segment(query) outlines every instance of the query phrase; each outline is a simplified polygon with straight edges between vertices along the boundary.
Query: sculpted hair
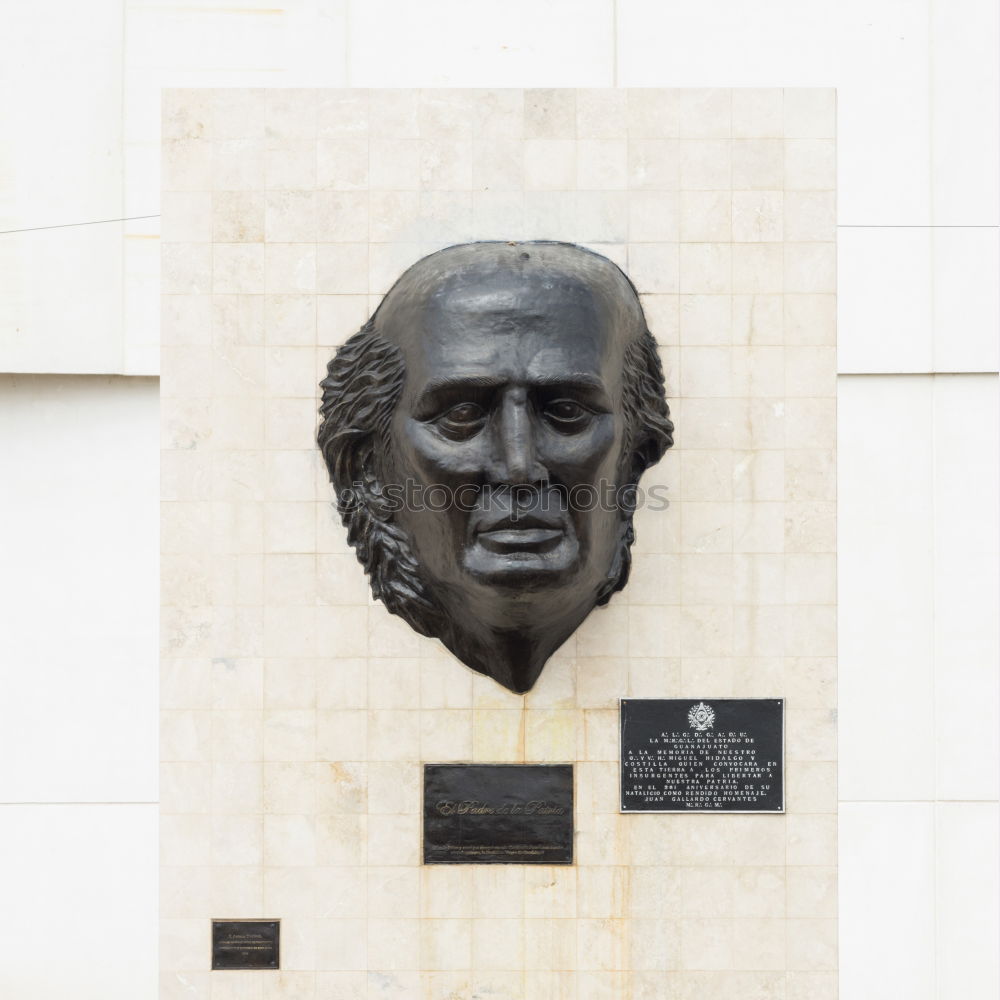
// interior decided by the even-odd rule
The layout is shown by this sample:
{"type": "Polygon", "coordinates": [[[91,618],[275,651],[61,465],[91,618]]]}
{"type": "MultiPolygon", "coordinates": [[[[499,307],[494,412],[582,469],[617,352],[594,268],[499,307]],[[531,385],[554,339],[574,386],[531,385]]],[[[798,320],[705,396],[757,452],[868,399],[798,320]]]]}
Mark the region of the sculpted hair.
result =
{"type": "MultiPolygon", "coordinates": [[[[337,498],[337,508],[348,535],[348,540],[369,578],[373,596],[422,635],[441,636],[451,631],[450,623],[424,583],[407,536],[383,506],[380,459],[390,451],[390,422],[404,384],[405,368],[400,350],[376,332],[376,314],[337,350],[320,385],[322,389],[321,420],[317,437],[337,498]]],[[[621,485],[636,487],[643,472],[660,459],[672,443],[673,428],[666,399],[663,371],[655,342],[642,319],[640,329],[624,351],[623,406],[626,428],[619,471],[621,485]]],[[[635,542],[633,502],[622,509],[620,543],[596,603],[603,604],[626,585],[630,569],[630,546],[635,542]]],[[[626,275],[619,271],[633,293],[639,318],[643,316],[637,293],[626,275]]]]}
{"type": "Polygon", "coordinates": [[[328,364],[328,374],[320,383],[323,392],[318,440],[337,498],[337,506],[349,540],[370,581],[373,596],[423,635],[439,635],[443,614],[426,590],[406,535],[381,508],[377,459],[388,440],[389,426],[406,374],[400,350],[374,332],[374,320],[370,320],[342,346],[328,364]]]}

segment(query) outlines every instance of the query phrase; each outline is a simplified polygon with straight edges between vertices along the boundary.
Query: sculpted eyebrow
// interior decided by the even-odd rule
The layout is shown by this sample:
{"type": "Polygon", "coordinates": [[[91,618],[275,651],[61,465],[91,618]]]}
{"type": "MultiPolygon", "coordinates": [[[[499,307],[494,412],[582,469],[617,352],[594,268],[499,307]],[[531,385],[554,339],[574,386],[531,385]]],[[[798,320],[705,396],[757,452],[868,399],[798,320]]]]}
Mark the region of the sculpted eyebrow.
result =
{"type": "MultiPolygon", "coordinates": [[[[442,391],[459,390],[464,388],[477,389],[487,389],[496,388],[505,384],[506,380],[488,375],[471,375],[467,376],[450,376],[434,378],[427,383],[420,393],[421,398],[434,395],[442,391]]],[[[546,388],[551,387],[574,387],[588,389],[600,392],[606,392],[606,388],[600,377],[587,373],[568,373],[566,374],[542,376],[531,379],[531,386],[546,388]]]]}

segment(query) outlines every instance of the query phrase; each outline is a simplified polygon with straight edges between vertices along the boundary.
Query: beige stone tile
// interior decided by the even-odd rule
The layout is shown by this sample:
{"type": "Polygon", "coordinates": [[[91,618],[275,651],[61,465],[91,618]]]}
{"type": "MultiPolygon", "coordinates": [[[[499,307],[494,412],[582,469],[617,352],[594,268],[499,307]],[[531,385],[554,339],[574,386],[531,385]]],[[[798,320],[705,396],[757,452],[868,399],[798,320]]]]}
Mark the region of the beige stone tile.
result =
{"type": "Polygon", "coordinates": [[[576,162],[577,174],[575,186],[581,191],[594,190],[624,190],[628,185],[627,154],[627,143],[623,137],[615,139],[579,139],[576,144],[577,150],[576,162]]]}
{"type": "Polygon", "coordinates": [[[520,139],[491,138],[474,140],[472,144],[471,160],[473,189],[481,192],[485,190],[512,193],[520,193],[524,187],[522,143],[520,139]]]}
{"type": "Polygon", "coordinates": [[[159,891],[160,895],[159,912],[161,918],[170,919],[200,918],[211,907],[211,886],[212,870],[207,867],[164,867],[160,872],[159,891]]]}
{"type": "MultiPolygon", "coordinates": [[[[598,708],[613,709],[618,705],[618,701],[626,687],[628,671],[628,658],[621,657],[582,657],[577,660],[578,674],[576,699],[578,707],[591,709],[598,708]]],[[[627,638],[622,636],[622,650],[626,647],[627,638]]]]}
{"type": "Polygon", "coordinates": [[[588,816],[577,816],[577,822],[575,852],[575,863],[579,865],[614,866],[627,864],[630,838],[630,830],[626,820],[632,818],[613,814],[595,815],[588,816]]]}
{"type": "MultiPolygon", "coordinates": [[[[728,294],[732,289],[732,246],[727,243],[687,243],[680,245],[679,289],[682,294],[704,294],[709,295],[728,294]]],[[[726,394],[719,391],[718,395],[726,394]]]]}
{"type": "Polygon", "coordinates": [[[476,866],[472,871],[472,885],[473,917],[513,918],[523,916],[525,897],[524,889],[526,868],[518,866],[476,866]]]}
{"type": "Polygon", "coordinates": [[[838,978],[836,971],[815,972],[805,971],[789,971],[786,975],[786,1000],[836,1000],[839,995],[838,978]]]}
{"type": "Polygon", "coordinates": [[[367,856],[369,863],[380,865],[413,865],[419,863],[420,831],[419,817],[414,815],[368,816],[367,856]]]}
{"type": "Polygon", "coordinates": [[[420,987],[419,997],[423,1000],[448,1000],[452,997],[466,997],[471,995],[472,985],[472,973],[468,970],[452,971],[423,972],[419,973],[420,987]]]}
{"type": "Polygon", "coordinates": [[[708,919],[682,918],[679,922],[680,936],[679,967],[683,969],[720,970],[733,968],[734,958],[734,922],[730,919],[708,919]]]}
{"type": "Polygon", "coordinates": [[[268,867],[304,866],[309,867],[316,865],[316,822],[313,816],[305,815],[277,814],[264,816],[263,839],[263,854],[264,864],[268,867]]]}
{"type": "Polygon", "coordinates": [[[334,347],[338,346],[359,331],[368,318],[367,297],[363,295],[319,295],[316,299],[317,318],[316,322],[317,342],[327,361],[332,356],[334,347]]]}
{"type": "Polygon", "coordinates": [[[368,854],[368,818],[363,815],[321,815],[317,817],[316,831],[317,863],[322,866],[356,866],[365,864],[368,854]]]}
{"type": "Polygon", "coordinates": [[[263,766],[263,811],[270,814],[294,814],[305,815],[313,813],[316,808],[316,785],[317,773],[320,767],[311,759],[307,761],[292,761],[266,762],[263,766]]]}
{"type": "MultiPolygon", "coordinates": [[[[478,970],[516,970],[520,972],[524,962],[524,923],[521,919],[499,918],[481,918],[472,920],[472,967],[478,970]]],[[[501,993],[500,995],[517,996],[518,993],[501,993]]]]}
{"type": "Polygon", "coordinates": [[[629,127],[628,93],[619,89],[603,88],[601,89],[579,89],[576,95],[576,136],[580,139],[601,139],[622,138],[628,135],[629,127]]]}
{"type": "Polygon", "coordinates": [[[577,922],[577,966],[580,972],[618,970],[627,968],[629,963],[629,949],[628,922],[624,920],[579,918],[577,922]]]}
{"type": "Polygon", "coordinates": [[[473,712],[469,710],[436,709],[421,712],[420,729],[420,755],[423,760],[443,762],[458,761],[467,761],[473,759],[473,712]]]}
{"type": "Polygon", "coordinates": [[[628,146],[629,189],[662,192],[678,191],[681,187],[681,146],[677,139],[656,137],[648,138],[633,137],[630,128],[630,140],[628,146]]]}
{"type": "Polygon", "coordinates": [[[525,731],[526,724],[525,713],[513,710],[474,709],[473,714],[473,760],[487,762],[519,761],[524,759],[525,731]]]}
{"type": "Polygon", "coordinates": [[[733,936],[734,940],[733,957],[734,965],[740,969],[753,970],[783,970],[786,964],[785,943],[785,921],[781,919],[757,917],[753,919],[738,919],[733,922],[733,936]]]}
{"type": "Polygon", "coordinates": [[[420,704],[420,675],[421,659],[396,657],[394,658],[370,658],[369,663],[368,703],[371,709],[416,709],[420,704]]]}
{"type": "Polygon", "coordinates": [[[724,242],[732,239],[732,198],[728,191],[686,191],[681,192],[679,206],[679,239],[683,242],[724,242]]]}
{"type": "Polygon", "coordinates": [[[621,866],[584,866],[577,869],[577,913],[580,917],[592,919],[610,919],[621,920],[629,917],[629,905],[631,876],[628,868],[621,866]]]}
{"type": "Polygon", "coordinates": [[[822,919],[789,919],[786,924],[787,969],[791,970],[814,971],[835,971],[837,966],[837,920],[828,918],[822,919]]]}
{"type": "Polygon", "coordinates": [[[784,257],[784,290],[793,293],[833,293],[836,288],[836,249],[834,243],[786,243],[784,257]]]}
{"type": "Polygon", "coordinates": [[[299,1000],[304,997],[308,998],[315,990],[316,973],[312,971],[290,971],[278,973],[275,977],[262,981],[263,1000],[299,1000]]]}
{"type": "Polygon", "coordinates": [[[743,919],[764,918],[776,920],[786,916],[786,870],[779,867],[743,867],[734,870],[732,909],[734,917],[743,919]]]}
{"type": "Polygon", "coordinates": [[[524,966],[526,971],[537,971],[574,970],[577,966],[577,952],[576,921],[571,919],[541,918],[525,919],[525,962],[524,966]]]}
{"type": "Polygon", "coordinates": [[[369,246],[365,243],[345,243],[321,243],[316,246],[316,267],[315,290],[321,294],[344,295],[354,295],[365,294],[369,291],[369,246]]]}
{"type": "MultiPolygon", "coordinates": [[[[578,660],[572,656],[570,651],[563,647],[547,663],[541,675],[532,690],[524,695],[524,706],[529,709],[569,709],[577,706],[578,673],[579,669],[578,660]]],[[[579,635],[572,638],[578,639],[579,635]]]]}
{"type": "Polygon", "coordinates": [[[525,140],[523,148],[524,159],[523,164],[526,191],[571,191],[575,189],[576,181],[577,154],[576,143],[568,139],[542,138],[530,138],[525,140]]]}
{"type": "Polygon", "coordinates": [[[311,710],[295,710],[284,709],[264,711],[264,759],[272,761],[314,761],[316,754],[316,712],[311,710]]]}
{"type": "Polygon", "coordinates": [[[713,191],[728,192],[731,186],[731,172],[735,172],[735,163],[732,152],[734,145],[727,139],[702,139],[686,138],[679,142],[679,175],[680,189],[684,191],[713,191]]]}
{"type": "Polygon", "coordinates": [[[524,135],[529,139],[572,139],[576,137],[576,92],[568,89],[529,89],[524,91],[523,107],[524,119],[524,135]]]}
{"type": "Polygon", "coordinates": [[[369,764],[360,762],[321,762],[316,765],[315,810],[318,814],[345,815],[355,815],[367,812],[368,804],[368,782],[369,764]]]}
{"type": "Polygon", "coordinates": [[[785,144],[779,139],[737,139],[732,142],[732,187],[734,191],[760,190],[769,191],[783,190],[784,176],[784,156],[785,144]]]}
{"type": "Polygon", "coordinates": [[[328,995],[341,997],[345,1000],[367,1000],[367,973],[361,972],[333,972],[320,970],[316,972],[316,991],[319,996],[328,995]]]}
{"type": "Polygon", "coordinates": [[[352,136],[365,133],[368,129],[369,101],[369,92],[364,89],[353,89],[329,89],[319,91],[317,98],[317,134],[322,137],[352,136]]]}
{"type": "MultiPolygon", "coordinates": [[[[575,710],[535,709],[523,712],[523,759],[540,763],[550,761],[572,761],[578,758],[578,747],[583,737],[579,714],[575,710]]],[[[506,749],[509,754],[515,748],[508,739],[506,749]]],[[[476,759],[484,759],[480,753],[481,747],[477,745],[476,759]]]]}
{"type": "Polygon", "coordinates": [[[821,139],[799,139],[789,138],[784,141],[785,153],[784,177],[785,189],[790,191],[807,190],[832,190],[836,183],[836,148],[833,140],[821,139]]]}
{"type": "Polygon", "coordinates": [[[367,936],[367,965],[370,969],[387,970],[416,969],[420,963],[420,921],[412,918],[394,918],[369,918],[367,936]]]}
{"type": "Polygon", "coordinates": [[[527,970],[524,974],[524,991],[525,1000],[576,1000],[577,974],[573,971],[527,970]]]}
{"type": "Polygon", "coordinates": [[[679,697],[681,671],[679,658],[649,657],[629,657],[629,677],[628,696],[640,698],[659,697],[679,697]]]}
{"type": "Polygon", "coordinates": [[[681,91],[656,88],[635,88],[627,91],[627,116],[629,136],[633,138],[649,138],[674,137],[680,135],[681,91]]]}
{"type": "Polygon", "coordinates": [[[650,294],[642,296],[642,304],[648,327],[659,345],[675,345],[679,343],[680,333],[680,325],[679,296],[663,294],[650,294]]]}
{"type": "Polygon", "coordinates": [[[317,707],[324,709],[355,709],[367,707],[367,672],[364,668],[364,661],[360,658],[354,659],[322,659],[317,661],[316,688],[317,707]]]}
{"type": "Polygon", "coordinates": [[[365,919],[320,919],[315,922],[316,942],[316,965],[318,969],[335,971],[356,969],[367,967],[367,931],[365,919]]]}
{"type": "Polygon", "coordinates": [[[741,88],[732,90],[732,133],[735,138],[762,138],[769,137],[780,138],[784,135],[783,106],[784,92],[778,88],[741,88]]]}
{"type": "Polygon", "coordinates": [[[577,869],[573,867],[553,866],[533,866],[525,870],[524,883],[524,915],[528,918],[573,918],[577,916],[577,869]]]}
{"type": "Polygon", "coordinates": [[[784,344],[785,338],[783,308],[784,296],[772,294],[739,294],[732,297],[732,327],[734,344],[750,346],[779,346],[784,344]]]}
{"type": "Polygon", "coordinates": [[[430,971],[464,970],[470,968],[472,955],[472,921],[468,919],[440,919],[426,918],[420,922],[420,958],[421,968],[430,971]]]}
{"type": "Polygon", "coordinates": [[[420,811],[422,771],[419,764],[414,762],[381,762],[371,761],[368,766],[368,815],[382,814],[387,815],[405,814],[410,816],[420,811]]]}
{"type": "Polygon", "coordinates": [[[366,896],[362,897],[360,909],[367,912],[370,918],[385,918],[389,917],[416,918],[420,916],[420,879],[421,869],[396,866],[390,867],[368,867],[363,873],[366,880],[366,896]]]}
{"type": "MultiPolygon", "coordinates": [[[[680,953],[680,922],[674,919],[644,917],[630,920],[630,968],[641,974],[631,978],[634,986],[637,979],[642,979],[641,972],[654,971],[659,973],[661,993],[648,996],[662,995],[663,986],[672,982],[672,977],[665,977],[661,974],[666,970],[674,970],[679,967],[680,953]]],[[[645,996],[645,992],[634,995],[645,996]]]]}
{"type": "Polygon", "coordinates": [[[797,867],[789,867],[787,874],[787,910],[789,918],[837,918],[837,872],[835,868],[797,867]]]}

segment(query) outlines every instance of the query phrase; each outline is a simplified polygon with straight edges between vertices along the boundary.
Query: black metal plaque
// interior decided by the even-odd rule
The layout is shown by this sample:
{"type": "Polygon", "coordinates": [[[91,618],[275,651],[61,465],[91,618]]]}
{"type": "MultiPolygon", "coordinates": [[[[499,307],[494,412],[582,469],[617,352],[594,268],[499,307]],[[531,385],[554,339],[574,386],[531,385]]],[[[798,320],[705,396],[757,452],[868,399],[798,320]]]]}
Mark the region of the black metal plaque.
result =
{"type": "Polygon", "coordinates": [[[237,970],[280,969],[279,945],[280,935],[280,920],[212,920],[212,970],[237,970]]]}
{"type": "Polygon", "coordinates": [[[423,850],[425,864],[573,864],[573,765],[475,764],[426,764],[424,770],[424,827],[423,850]]]}
{"type": "Polygon", "coordinates": [[[783,769],[783,699],[622,699],[620,709],[621,737],[621,812],[784,812],[783,769]]]}

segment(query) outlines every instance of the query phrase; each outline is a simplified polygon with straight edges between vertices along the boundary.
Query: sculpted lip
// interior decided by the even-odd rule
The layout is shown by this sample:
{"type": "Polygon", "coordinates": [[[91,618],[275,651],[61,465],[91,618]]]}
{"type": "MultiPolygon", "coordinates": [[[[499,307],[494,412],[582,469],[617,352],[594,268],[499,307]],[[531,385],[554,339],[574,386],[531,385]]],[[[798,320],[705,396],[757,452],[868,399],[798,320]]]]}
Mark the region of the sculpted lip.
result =
{"type": "Polygon", "coordinates": [[[496,553],[505,553],[517,551],[527,551],[542,552],[556,546],[564,535],[562,528],[544,527],[502,527],[495,530],[478,532],[477,539],[483,547],[496,553]]]}

